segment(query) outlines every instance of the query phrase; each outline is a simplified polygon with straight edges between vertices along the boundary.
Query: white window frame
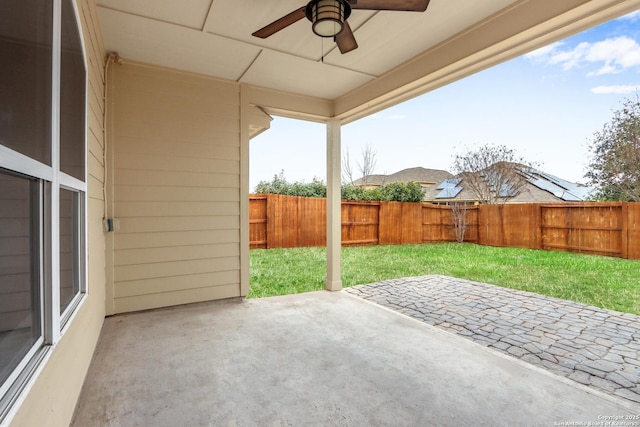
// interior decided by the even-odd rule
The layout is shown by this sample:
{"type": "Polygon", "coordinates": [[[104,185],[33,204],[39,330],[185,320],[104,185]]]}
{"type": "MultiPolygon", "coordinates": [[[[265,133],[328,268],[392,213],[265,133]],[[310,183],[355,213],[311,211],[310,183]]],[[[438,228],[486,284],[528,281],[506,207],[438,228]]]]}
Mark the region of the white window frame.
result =
{"type": "MultiPolygon", "coordinates": [[[[45,244],[44,227],[46,214],[45,199],[44,195],[45,189],[44,181],[39,179],[37,196],[40,201],[39,204],[38,221],[39,227],[38,246],[39,250],[38,276],[39,284],[38,288],[40,303],[40,332],[41,336],[34,342],[28,352],[14,370],[0,387],[0,422],[9,410],[18,393],[28,379],[28,372],[32,371],[39,360],[43,358],[45,351],[45,311],[44,307],[45,295],[45,269],[44,264],[45,252],[44,248],[45,244]],[[8,402],[3,402],[7,395],[13,389],[17,391],[9,396],[8,402]]],[[[25,174],[15,171],[11,171],[25,176],[25,174]]],[[[0,161],[0,165],[4,162],[0,161]]]]}
{"type": "Polygon", "coordinates": [[[74,272],[79,283],[79,290],[60,315],[60,329],[64,332],[70,319],[77,310],[76,310],[81,301],[83,301],[86,294],[87,285],[86,266],[86,257],[87,253],[86,246],[86,192],[81,191],[64,185],[59,188],[75,193],[77,200],[77,205],[74,219],[79,223],[74,224],[78,241],[79,253],[74,253],[75,263],[78,267],[78,271],[74,272]]]}
{"type": "MultiPolygon", "coordinates": [[[[85,100],[84,111],[85,123],[83,134],[85,156],[84,161],[84,176],[82,181],[59,170],[58,164],[58,204],[60,187],[79,193],[79,207],[78,218],[80,222],[78,231],[79,245],[80,250],[78,263],[79,267],[78,278],[80,282],[80,290],[63,313],[59,313],[60,302],[59,261],[54,265],[58,265],[58,282],[53,288],[55,293],[57,293],[54,307],[58,307],[57,329],[62,335],[71,323],[80,306],[88,293],[88,260],[87,237],[88,233],[87,224],[87,209],[88,151],[88,132],[89,92],[88,69],[85,40],[81,23],[80,14],[76,0],[70,0],[79,37],[83,59],[84,73],[84,88],[85,100]]],[[[57,138],[55,148],[57,152],[57,157],[59,161],[60,143],[59,137],[60,109],[60,72],[61,64],[59,55],[57,64],[54,68],[58,73],[57,83],[58,96],[53,108],[57,108],[58,121],[54,122],[58,125],[58,131],[54,133],[57,138]]],[[[57,4],[58,16],[57,20],[59,29],[57,35],[59,44],[56,51],[60,56],[61,48],[61,38],[62,4],[62,0],[54,0],[57,4]]],[[[59,249],[59,239],[56,244],[59,249]]],[[[56,35],[54,28],[54,36],[56,35]]],[[[59,237],[59,229],[57,236],[59,237]]]]}
{"type": "Polygon", "coordinates": [[[39,180],[41,206],[40,211],[40,253],[39,274],[41,335],[4,383],[0,384],[0,424],[10,419],[17,409],[17,405],[31,386],[53,347],[73,322],[75,316],[86,299],[88,291],[87,207],[88,149],[88,112],[89,96],[88,67],[86,49],[77,0],[70,0],[72,6],[82,51],[84,67],[84,146],[85,150],[84,167],[84,182],[60,171],[60,103],[62,4],[63,0],[53,0],[51,95],[51,166],[47,165],[0,144],[0,168],[13,172],[35,178],[39,180]],[[80,287],[79,291],[62,314],[60,311],[60,259],[59,255],[60,231],[60,188],[65,188],[78,194],[78,230],[79,248],[78,259],[80,287]]]}

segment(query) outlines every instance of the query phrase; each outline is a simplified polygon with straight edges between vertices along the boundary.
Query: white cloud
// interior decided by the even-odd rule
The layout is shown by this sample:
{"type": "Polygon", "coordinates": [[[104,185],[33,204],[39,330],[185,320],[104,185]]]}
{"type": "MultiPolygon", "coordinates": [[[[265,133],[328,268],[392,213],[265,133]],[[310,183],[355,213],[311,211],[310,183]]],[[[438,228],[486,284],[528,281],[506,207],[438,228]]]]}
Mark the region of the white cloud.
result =
{"type": "Polygon", "coordinates": [[[585,57],[586,61],[597,63],[604,62],[603,67],[595,75],[600,75],[618,72],[624,69],[640,66],[640,45],[634,40],[624,36],[613,39],[609,39],[593,44],[585,57]]]}
{"type": "Polygon", "coordinates": [[[610,86],[598,86],[591,89],[591,92],[595,94],[626,94],[633,93],[640,90],[640,85],[612,85],[610,86]]]}
{"type": "Polygon", "coordinates": [[[634,39],[624,36],[608,39],[593,43],[583,42],[572,49],[566,50],[561,50],[561,44],[555,43],[526,55],[529,59],[546,62],[555,65],[560,65],[564,71],[583,66],[595,65],[600,67],[596,70],[589,72],[587,76],[595,76],[618,73],[629,68],[640,67],[640,45],[634,39]]]}
{"type": "Polygon", "coordinates": [[[544,59],[552,52],[559,47],[565,43],[562,42],[557,42],[550,44],[529,53],[525,54],[525,57],[534,60],[540,59],[544,59]]]}

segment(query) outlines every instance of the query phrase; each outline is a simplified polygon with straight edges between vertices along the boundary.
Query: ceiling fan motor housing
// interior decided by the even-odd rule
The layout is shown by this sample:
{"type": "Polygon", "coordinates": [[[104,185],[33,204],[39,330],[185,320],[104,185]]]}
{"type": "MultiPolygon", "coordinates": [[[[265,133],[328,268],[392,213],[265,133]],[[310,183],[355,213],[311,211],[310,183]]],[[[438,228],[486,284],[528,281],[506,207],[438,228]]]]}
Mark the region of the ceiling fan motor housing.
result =
{"type": "Polygon", "coordinates": [[[351,7],[347,0],[312,0],[307,5],[305,10],[306,16],[312,23],[312,29],[315,34],[322,37],[333,37],[342,31],[344,25],[344,21],[351,15],[351,7]]]}

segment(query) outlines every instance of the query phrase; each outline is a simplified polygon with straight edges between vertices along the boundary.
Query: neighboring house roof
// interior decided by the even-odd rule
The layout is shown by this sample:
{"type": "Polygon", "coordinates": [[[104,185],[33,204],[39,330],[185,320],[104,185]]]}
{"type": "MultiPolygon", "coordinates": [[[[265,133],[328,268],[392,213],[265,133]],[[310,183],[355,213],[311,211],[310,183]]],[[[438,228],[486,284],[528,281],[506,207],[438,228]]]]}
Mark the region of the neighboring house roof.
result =
{"type": "Polygon", "coordinates": [[[388,175],[374,174],[373,175],[369,175],[365,177],[360,178],[354,181],[353,180],[353,185],[358,186],[379,186],[384,185],[387,181],[388,175]]]}
{"type": "Polygon", "coordinates": [[[522,170],[521,172],[529,182],[540,189],[548,192],[552,194],[556,197],[564,201],[583,201],[587,199],[593,191],[593,189],[583,184],[570,182],[537,169],[530,168],[527,170],[522,170]]]}
{"type": "Polygon", "coordinates": [[[415,167],[402,170],[388,176],[389,182],[407,182],[430,183],[435,184],[440,182],[444,179],[452,177],[451,173],[445,170],[429,169],[421,167],[415,167]]]}
{"type": "MultiPolygon", "coordinates": [[[[514,194],[510,194],[510,188],[500,189],[508,199],[506,203],[528,203],[533,202],[586,201],[593,190],[585,185],[571,182],[537,169],[524,166],[517,171],[526,179],[527,183],[514,194]]],[[[463,179],[457,178],[444,180],[436,186],[437,194],[425,194],[425,200],[437,202],[462,201],[473,201],[477,198],[472,191],[465,187],[463,179]]]]}
{"type": "MultiPolygon", "coordinates": [[[[422,185],[424,189],[424,200],[435,202],[475,202],[477,198],[473,191],[465,187],[463,180],[444,170],[416,167],[404,169],[390,175],[378,174],[370,175],[354,181],[353,185],[365,187],[374,187],[396,182],[416,182],[422,185]]],[[[507,199],[507,203],[557,202],[562,201],[585,201],[593,189],[582,184],[571,182],[540,170],[522,165],[519,169],[520,174],[527,180],[527,184],[514,193],[508,187],[500,190],[507,199]]]]}
{"type": "Polygon", "coordinates": [[[358,179],[353,182],[353,185],[360,186],[374,186],[388,184],[394,182],[415,182],[423,184],[435,184],[453,176],[446,170],[429,169],[421,167],[415,167],[413,168],[408,168],[389,175],[379,174],[371,175],[358,179]]]}

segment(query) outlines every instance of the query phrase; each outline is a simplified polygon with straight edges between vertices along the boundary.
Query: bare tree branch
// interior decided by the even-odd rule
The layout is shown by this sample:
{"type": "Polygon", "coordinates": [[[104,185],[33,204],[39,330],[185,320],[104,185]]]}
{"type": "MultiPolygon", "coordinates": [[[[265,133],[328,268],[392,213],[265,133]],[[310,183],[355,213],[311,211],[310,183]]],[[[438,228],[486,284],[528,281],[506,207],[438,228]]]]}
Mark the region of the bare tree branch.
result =
{"type": "Polygon", "coordinates": [[[353,175],[353,171],[350,156],[349,150],[347,148],[343,156],[342,165],[342,180],[344,184],[353,184],[354,180],[353,175]]]}
{"type": "Polygon", "coordinates": [[[468,208],[458,203],[454,203],[451,207],[454,224],[453,225],[456,237],[456,241],[460,243],[464,242],[466,231],[469,225],[467,217],[468,208]]]}
{"type": "Polygon", "coordinates": [[[364,146],[361,151],[362,157],[362,163],[357,162],[358,167],[363,179],[363,183],[366,184],[369,176],[373,174],[377,162],[376,158],[377,152],[369,145],[364,146]]]}
{"type": "Polygon", "coordinates": [[[474,151],[456,155],[452,169],[457,176],[462,179],[462,186],[470,190],[480,203],[491,204],[504,203],[521,191],[527,182],[521,171],[526,171],[534,166],[517,156],[513,150],[502,145],[498,146],[485,145],[474,151]]]}

